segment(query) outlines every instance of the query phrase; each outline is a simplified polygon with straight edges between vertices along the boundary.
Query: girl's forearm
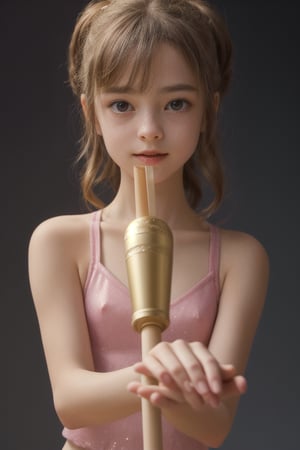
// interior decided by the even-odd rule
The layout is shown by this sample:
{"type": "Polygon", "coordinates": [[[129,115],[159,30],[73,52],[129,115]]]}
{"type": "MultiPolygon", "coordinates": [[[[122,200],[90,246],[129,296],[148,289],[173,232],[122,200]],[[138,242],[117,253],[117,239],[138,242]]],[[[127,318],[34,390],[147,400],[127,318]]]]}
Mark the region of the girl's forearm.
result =
{"type": "MultiPolygon", "coordinates": [[[[56,411],[63,425],[71,429],[98,425],[123,418],[136,412],[140,411],[140,398],[127,391],[127,383],[140,378],[131,367],[112,372],[100,373],[79,369],[75,369],[64,378],[54,390],[54,400],[56,411]]],[[[228,409],[222,402],[218,408],[213,408],[206,405],[199,411],[195,411],[185,403],[162,409],[162,413],[165,417],[175,428],[210,447],[220,447],[231,427],[232,419],[228,409]]]]}
{"type": "Polygon", "coordinates": [[[223,442],[230,430],[232,423],[232,415],[226,405],[222,401],[217,409],[204,404],[200,411],[195,411],[187,403],[179,403],[167,408],[162,408],[162,413],[167,420],[177,429],[187,435],[212,448],[218,448],[223,442]]]}
{"type": "Polygon", "coordinates": [[[131,381],[139,379],[139,376],[133,371],[132,366],[112,372],[104,373],[100,373],[79,369],[74,369],[61,379],[57,386],[53,389],[54,402],[56,411],[63,425],[71,429],[97,425],[107,422],[119,419],[132,414],[140,410],[140,399],[126,390],[127,384],[131,381]]]}

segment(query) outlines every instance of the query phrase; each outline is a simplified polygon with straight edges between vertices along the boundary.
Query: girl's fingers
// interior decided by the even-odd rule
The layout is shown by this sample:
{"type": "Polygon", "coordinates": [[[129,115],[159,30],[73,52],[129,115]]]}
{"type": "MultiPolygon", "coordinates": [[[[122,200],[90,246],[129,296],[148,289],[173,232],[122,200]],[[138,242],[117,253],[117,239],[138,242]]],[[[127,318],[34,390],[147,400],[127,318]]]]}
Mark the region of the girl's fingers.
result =
{"type": "MultiPolygon", "coordinates": [[[[221,365],[220,366],[221,374],[221,378],[223,382],[225,382],[233,379],[236,375],[236,370],[234,366],[230,364],[223,364],[221,365]]],[[[153,374],[147,367],[143,362],[139,362],[134,365],[134,370],[139,374],[151,377],[153,376],[153,374]]],[[[172,383],[172,381],[171,376],[168,383],[165,384],[169,384],[168,385],[172,383]]]]}
{"type": "Polygon", "coordinates": [[[139,373],[140,375],[144,375],[150,377],[154,377],[154,375],[151,371],[144,363],[145,362],[137,362],[139,363],[135,363],[133,367],[134,367],[135,372],[139,373]]]}
{"type": "MultiPolygon", "coordinates": [[[[156,406],[162,408],[166,408],[178,403],[187,402],[194,410],[200,410],[204,403],[208,404],[213,407],[217,407],[221,399],[213,394],[212,393],[213,399],[207,395],[208,396],[201,396],[195,391],[189,394],[182,392],[178,389],[171,389],[163,385],[144,385],[140,382],[135,381],[128,384],[128,389],[129,391],[139,396],[147,399],[156,406]]],[[[240,395],[245,393],[247,389],[247,384],[246,379],[242,376],[235,376],[232,380],[223,382],[223,386],[221,398],[224,399],[235,396],[240,395]]]]}
{"type": "Polygon", "coordinates": [[[202,364],[204,375],[206,382],[206,386],[207,390],[216,395],[220,395],[222,391],[222,374],[219,363],[217,361],[203,344],[199,342],[194,342],[190,344],[190,345],[193,352],[195,356],[202,364]]]}
{"type": "Polygon", "coordinates": [[[225,398],[243,394],[247,391],[247,382],[245,378],[245,377],[238,375],[240,376],[235,376],[231,381],[225,382],[224,381],[223,387],[222,398],[225,398]]]}
{"type": "Polygon", "coordinates": [[[170,399],[165,397],[162,395],[158,393],[153,393],[150,397],[150,402],[155,406],[161,408],[169,408],[173,406],[176,402],[170,399]]]}
{"type": "Polygon", "coordinates": [[[220,371],[219,366],[215,359],[211,356],[207,349],[201,344],[195,343],[189,344],[182,340],[178,340],[173,343],[173,347],[177,355],[180,362],[185,369],[185,373],[188,375],[184,385],[185,397],[194,409],[198,409],[200,399],[202,404],[204,402],[214,407],[218,406],[219,402],[218,394],[220,393],[221,387],[220,371]],[[212,364],[216,373],[216,379],[218,382],[218,390],[213,391],[207,379],[207,365],[208,361],[212,364]]]}
{"type": "Polygon", "coordinates": [[[153,369],[153,374],[154,372],[156,378],[163,383],[168,385],[171,381],[169,377],[171,376],[172,379],[180,389],[184,389],[184,386],[187,381],[189,381],[189,377],[184,365],[180,360],[179,357],[180,352],[176,351],[174,343],[172,344],[166,342],[162,342],[155,347],[149,354],[144,361],[149,368],[153,369]]]}
{"type": "Polygon", "coordinates": [[[131,392],[137,395],[147,399],[151,401],[156,398],[160,397],[159,398],[163,397],[178,403],[183,403],[185,400],[183,396],[179,390],[174,390],[167,387],[163,385],[145,385],[139,382],[134,381],[128,384],[127,388],[129,392],[131,392]]]}
{"type": "Polygon", "coordinates": [[[241,394],[246,391],[246,382],[244,377],[237,377],[234,366],[227,364],[220,364],[203,344],[198,342],[188,343],[182,340],[177,340],[172,343],[162,342],[155,346],[144,359],[143,362],[135,364],[135,370],[139,373],[157,379],[160,384],[159,390],[157,386],[151,389],[144,386],[138,388],[137,394],[147,398],[152,402],[155,398],[157,403],[162,402],[162,396],[173,401],[178,401],[179,395],[194,409],[199,409],[205,403],[213,407],[217,407],[224,396],[229,396],[241,394]],[[162,386],[169,390],[164,392],[162,386]]]}
{"type": "Polygon", "coordinates": [[[237,375],[235,367],[231,364],[222,364],[220,365],[221,377],[223,381],[226,381],[231,380],[233,377],[237,375]]]}
{"type": "MultiPolygon", "coordinates": [[[[173,348],[176,353],[177,357],[178,364],[183,368],[183,373],[182,378],[183,382],[181,386],[188,392],[191,391],[190,387],[193,387],[200,395],[208,393],[208,388],[205,374],[203,366],[201,359],[196,356],[192,348],[192,345],[182,340],[178,340],[173,343],[173,348]]],[[[175,376],[180,373],[179,368],[175,367],[174,372],[175,376]]]]}
{"type": "Polygon", "coordinates": [[[189,403],[193,409],[199,409],[204,402],[216,407],[219,403],[219,398],[211,389],[207,381],[205,373],[202,366],[201,359],[204,360],[206,355],[203,347],[201,358],[195,354],[190,344],[187,343],[182,340],[177,340],[171,344],[166,342],[162,342],[152,349],[143,362],[135,365],[135,370],[139,373],[149,376],[153,376],[159,381],[165,385],[173,389],[180,389],[187,403],[189,403]]]}
{"type": "Polygon", "coordinates": [[[191,392],[193,387],[200,393],[207,393],[206,377],[202,365],[202,361],[194,353],[191,347],[191,345],[182,340],[177,340],[171,344],[166,342],[162,342],[155,347],[144,360],[145,365],[149,368],[155,377],[160,381],[167,384],[165,380],[167,374],[171,377],[179,388],[184,391],[191,392]]]}
{"type": "Polygon", "coordinates": [[[190,398],[186,399],[186,394],[183,395],[180,390],[176,390],[170,389],[165,386],[161,385],[144,385],[140,383],[135,383],[128,384],[128,390],[133,393],[150,401],[152,404],[161,408],[165,408],[173,406],[175,404],[187,402],[193,409],[198,410],[203,406],[203,401],[200,396],[196,392],[194,396],[190,395],[190,398]]]}
{"type": "Polygon", "coordinates": [[[156,406],[162,407],[166,407],[171,406],[177,403],[182,403],[186,402],[195,410],[199,410],[203,407],[204,402],[201,396],[195,391],[192,393],[184,393],[179,390],[170,389],[163,385],[144,385],[138,382],[133,382],[128,384],[128,390],[133,393],[150,401],[156,406]]]}

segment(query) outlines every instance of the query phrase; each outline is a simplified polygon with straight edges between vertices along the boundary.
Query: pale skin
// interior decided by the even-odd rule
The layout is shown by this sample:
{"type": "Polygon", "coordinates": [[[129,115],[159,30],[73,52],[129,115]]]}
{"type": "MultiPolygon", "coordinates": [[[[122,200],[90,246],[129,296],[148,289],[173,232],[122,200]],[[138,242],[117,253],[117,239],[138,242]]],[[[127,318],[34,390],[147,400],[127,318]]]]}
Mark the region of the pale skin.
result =
{"type": "MultiPolygon", "coordinates": [[[[34,232],[29,247],[29,262],[30,280],[50,377],[56,411],[63,425],[74,428],[100,424],[126,416],[140,410],[140,396],[144,397],[161,409],[163,415],[181,431],[211,447],[219,447],[230,430],[240,396],[246,391],[247,383],[243,376],[265,299],[268,277],[268,257],[260,243],[247,234],[226,230],[221,230],[221,257],[219,273],[221,292],[218,314],[208,348],[198,342],[179,341],[158,344],[143,361],[111,373],[98,373],[94,371],[92,356],[84,310],[82,291],[86,279],[89,261],[89,236],[90,214],[58,217],[45,221],[34,232]],[[143,386],[140,382],[140,374],[150,375],[157,379],[159,385],[143,386]]],[[[102,135],[111,156],[121,168],[121,186],[113,202],[103,209],[101,228],[102,238],[102,263],[123,283],[127,285],[125,259],[120,257],[124,251],[123,239],[125,228],[135,215],[133,195],[133,166],[142,162],[154,165],[157,199],[157,215],[168,223],[174,235],[174,259],[171,301],[177,298],[207,274],[210,232],[208,224],[199,218],[186,202],[182,182],[182,166],[193,152],[200,133],[206,130],[201,88],[192,71],[179,52],[164,44],[153,60],[150,88],[143,92],[125,89],[128,74],[126,70],[114,89],[99,92],[95,99],[98,134],[102,135]],[[145,153],[150,150],[153,156],[145,157],[145,153]],[[182,277],[183,267],[190,267],[182,277]],[[162,156],[154,159],[153,151],[162,156]]],[[[70,442],[66,442],[64,450],[79,449],[70,442]]],[[[82,107],[86,110],[86,99],[82,95],[82,107]]]]}

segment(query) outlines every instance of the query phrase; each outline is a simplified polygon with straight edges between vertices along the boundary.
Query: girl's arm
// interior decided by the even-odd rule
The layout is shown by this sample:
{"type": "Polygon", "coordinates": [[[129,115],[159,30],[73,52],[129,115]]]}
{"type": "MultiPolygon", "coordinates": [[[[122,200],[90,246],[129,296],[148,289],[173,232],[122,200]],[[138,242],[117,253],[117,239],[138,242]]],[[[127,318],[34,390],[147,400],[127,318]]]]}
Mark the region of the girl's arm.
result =
{"type": "Polygon", "coordinates": [[[51,219],[43,223],[33,233],[29,247],[29,271],[31,287],[39,323],[53,394],[56,411],[63,425],[70,428],[75,428],[97,424],[126,416],[140,409],[140,400],[126,391],[126,387],[129,382],[140,378],[131,367],[110,373],[95,373],[94,369],[88,330],[85,317],[81,283],[80,279],[79,254],[84,254],[89,247],[88,234],[88,227],[84,219],[75,219],[71,216],[51,219]]]}
{"type": "Polygon", "coordinates": [[[131,391],[147,398],[162,409],[164,416],[179,429],[183,432],[211,447],[218,447],[224,440],[230,430],[235,414],[240,394],[246,391],[246,381],[240,374],[244,373],[266,295],[269,268],[267,255],[261,245],[251,236],[241,233],[227,231],[222,233],[221,268],[222,291],[218,313],[208,349],[199,343],[185,343],[178,341],[171,344],[163,343],[154,348],[148,358],[141,364],[137,365],[137,370],[141,373],[151,374],[159,380],[159,387],[143,387],[137,381],[128,386],[131,391]],[[214,381],[221,384],[221,388],[214,387],[214,381]],[[223,366],[225,364],[232,364],[235,368],[223,366]],[[204,381],[206,388],[198,384],[204,381]]]}

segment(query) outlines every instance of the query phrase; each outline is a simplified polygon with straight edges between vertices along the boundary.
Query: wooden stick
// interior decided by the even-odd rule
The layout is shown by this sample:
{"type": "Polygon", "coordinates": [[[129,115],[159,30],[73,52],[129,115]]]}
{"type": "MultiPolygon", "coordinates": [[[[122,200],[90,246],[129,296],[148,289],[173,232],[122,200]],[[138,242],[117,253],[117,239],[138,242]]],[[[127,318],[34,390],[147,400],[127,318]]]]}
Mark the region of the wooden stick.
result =
{"type": "Polygon", "coordinates": [[[149,216],[156,216],[155,188],[154,177],[153,166],[147,166],[143,167],[139,166],[134,168],[134,185],[135,195],[136,213],[136,217],[149,216]]]}
{"type": "Polygon", "coordinates": [[[146,172],[144,167],[134,167],[134,181],[135,199],[136,213],[136,217],[149,216],[149,212],[148,199],[147,191],[146,172]]]}
{"type": "Polygon", "coordinates": [[[155,216],[156,214],[156,210],[155,191],[154,174],[153,167],[151,166],[146,166],[145,168],[146,184],[147,193],[148,207],[148,212],[150,216],[155,216]]]}
{"type": "MultiPolygon", "coordinates": [[[[146,399],[142,399],[142,416],[143,438],[143,450],[163,450],[162,437],[161,410],[155,407],[146,399]]],[[[149,325],[142,328],[141,335],[142,355],[146,356],[153,347],[161,341],[161,331],[159,327],[154,325],[149,325]]],[[[156,384],[156,381],[149,377],[142,376],[142,382],[146,385],[156,384]]]]}

